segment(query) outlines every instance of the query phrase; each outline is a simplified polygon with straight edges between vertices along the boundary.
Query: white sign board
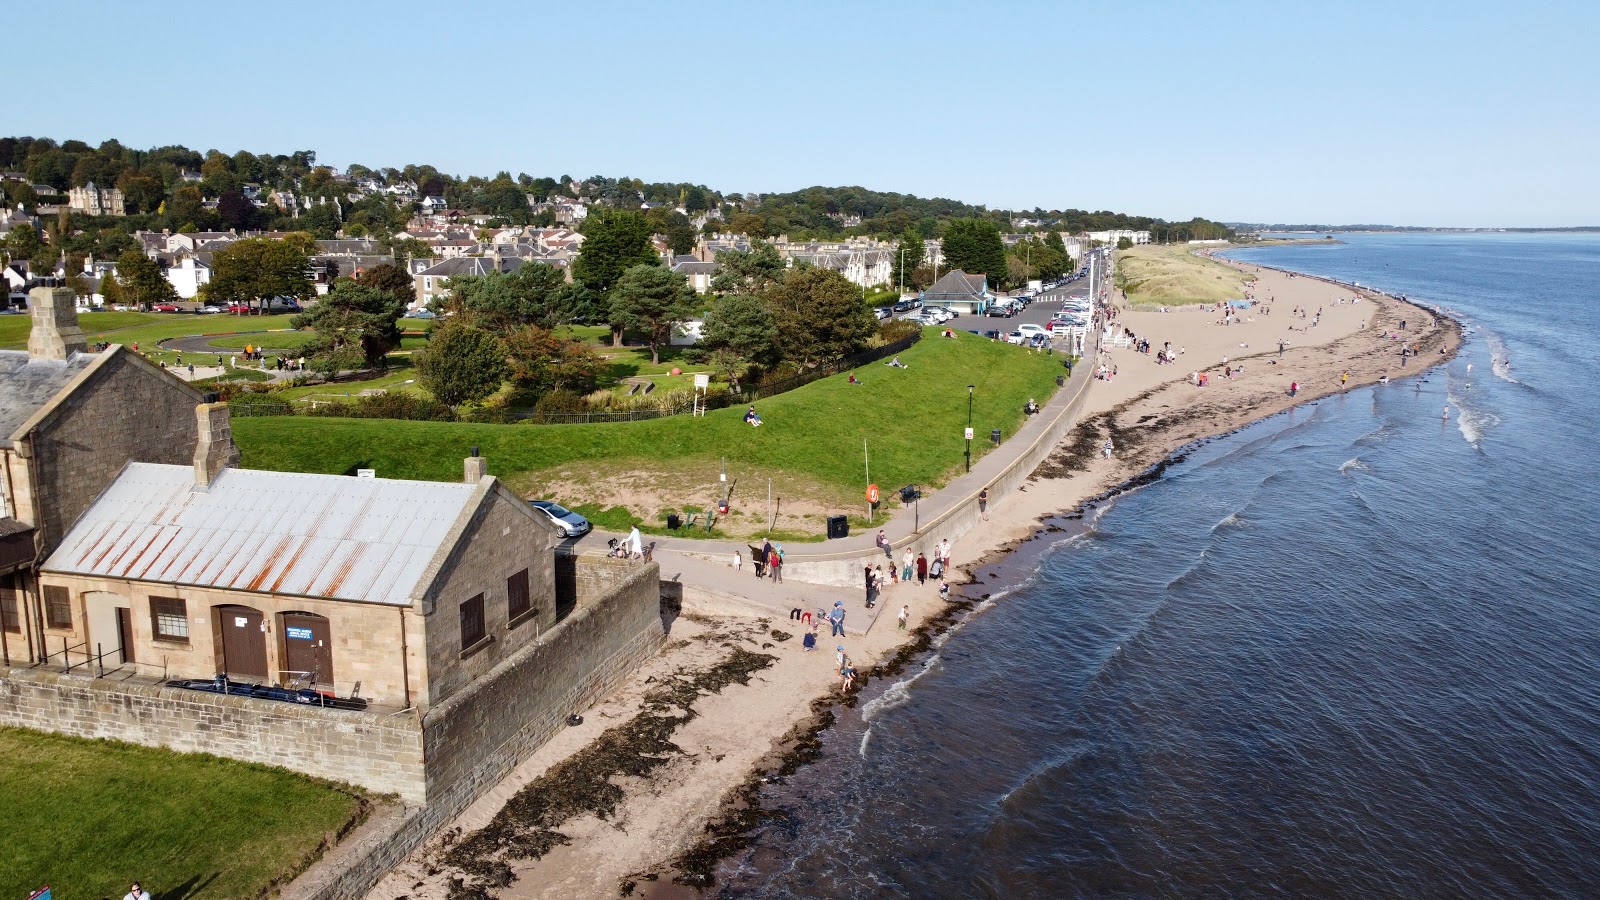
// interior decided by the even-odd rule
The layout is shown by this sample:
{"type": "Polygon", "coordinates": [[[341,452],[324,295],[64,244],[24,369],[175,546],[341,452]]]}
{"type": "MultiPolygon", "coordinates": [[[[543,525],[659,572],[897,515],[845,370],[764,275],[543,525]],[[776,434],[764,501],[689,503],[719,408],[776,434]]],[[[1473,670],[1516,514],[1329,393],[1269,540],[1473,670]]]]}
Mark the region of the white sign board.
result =
{"type": "Polygon", "coordinates": [[[375,469],[357,469],[357,478],[371,479],[375,478],[375,469]]]}
{"type": "Polygon", "coordinates": [[[702,390],[708,389],[709,385],[709,373],[698,373],[694,375],[694,388],[702,390]]]}
{"type": "Polygon", "coordinates": [[[243,628],[248,626],[248,619],[245,617],[234,617],[234,626],[243,628]]]}
{"type": "Polygon", "coordinates": [[[964,429],[965,433],[965,439],[969,441],[974,438],[974,430],[971,426],[964,429]]]}

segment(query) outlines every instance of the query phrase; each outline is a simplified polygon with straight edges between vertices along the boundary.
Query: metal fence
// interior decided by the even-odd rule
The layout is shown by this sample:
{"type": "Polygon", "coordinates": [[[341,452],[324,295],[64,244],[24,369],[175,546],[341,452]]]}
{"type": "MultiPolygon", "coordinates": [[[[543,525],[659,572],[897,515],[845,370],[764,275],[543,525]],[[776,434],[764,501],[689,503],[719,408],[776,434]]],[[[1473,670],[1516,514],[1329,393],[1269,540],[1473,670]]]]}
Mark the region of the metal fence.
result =
{"type": "MultiPolygon", "coordinates": [[[[704,409],[719,409],[735,405],[748,404],[787,392],[846,370],[869,364],[902,353],[922,339],[920,330],[904,338],[842,359],[825,362],[813,369],[790,377],[743,386],[740,391],[715,394],[705,398],[704,409]]],[[[605,410],[564,412],[480,410],[462,417],[463,422],[534,424],[586,424],[643,421],[691,413],[695,405],[692,397],[668,406],[620,411],[605,410]]],[[[245,417],[303,415],[309,411],[286,401],[264,401],[241,403],[236,400],[229,405],[231,415],[245,417]]]]}

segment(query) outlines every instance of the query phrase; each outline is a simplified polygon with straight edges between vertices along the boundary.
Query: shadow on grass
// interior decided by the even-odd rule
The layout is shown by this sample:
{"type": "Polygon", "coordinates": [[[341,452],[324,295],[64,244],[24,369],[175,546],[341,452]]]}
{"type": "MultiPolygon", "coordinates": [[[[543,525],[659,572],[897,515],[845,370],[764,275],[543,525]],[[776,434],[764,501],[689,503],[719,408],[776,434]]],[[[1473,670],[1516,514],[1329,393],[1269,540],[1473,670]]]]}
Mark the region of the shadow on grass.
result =
{"type": "Polygon", "coordinates": [[[168,890],[153,894],[154,900],[184,900],[196,896],[218,877],[220,873],[214,872],[208,876],[193,876],[181,884],[168,890]]]}

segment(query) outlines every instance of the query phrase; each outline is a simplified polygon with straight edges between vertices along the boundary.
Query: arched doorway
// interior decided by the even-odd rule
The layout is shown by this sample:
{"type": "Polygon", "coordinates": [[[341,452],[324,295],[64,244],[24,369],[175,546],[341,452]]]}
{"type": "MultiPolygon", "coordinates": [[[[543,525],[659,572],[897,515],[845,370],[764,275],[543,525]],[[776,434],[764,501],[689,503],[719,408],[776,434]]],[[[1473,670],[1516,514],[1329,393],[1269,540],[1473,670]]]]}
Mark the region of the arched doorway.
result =
{"type": "Polygon", "coordinates": [[[217,666],[219,672],[234,678],[264,680],[268,679],[268,665],[263,613],[253,608],[235,605],[213,606],[214,626],[213,630],[220,651],[217,666]]]}
{"type": "Polygon", "coordinates": [[[282,680],[285,684],[297,682],[324,689],[331,689],[334,685],[331,634],[329,620],[323,616],[312,613],[296,611],[282,613],[280,625],[283,667],[282,680]]]}

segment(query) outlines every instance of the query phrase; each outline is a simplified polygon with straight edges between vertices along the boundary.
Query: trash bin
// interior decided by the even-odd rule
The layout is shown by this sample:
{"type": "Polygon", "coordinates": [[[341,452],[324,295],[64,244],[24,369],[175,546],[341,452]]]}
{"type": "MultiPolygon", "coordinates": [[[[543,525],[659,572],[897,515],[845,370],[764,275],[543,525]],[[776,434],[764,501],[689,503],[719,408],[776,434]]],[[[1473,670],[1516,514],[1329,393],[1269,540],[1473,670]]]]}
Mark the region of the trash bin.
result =
{"type": "Polygon", "coordinates": [[[991,442],[997,446],[1001,443],[1001,429],[993,429],[991,432],[991,442]]]}
{"type": "Polygon", "coordinates": [[[899,494],[902,504],[909,504],[919,499],[920,491],[916,485],[906,485],[899,490],[899,494]]]}
{"type": "Polygon", "coordinates": [[[827,517],[827,535],[829,539],[844,538],[848,536],[848,521],[847,516],[841,515],[827,517]]]}
{"type": "Polygon", "coordinates": [[[682,520],[679,514],[672,513],[667,515],[667,526],[669,530],[675,530],[681,527],[682,520]]]}
{"type": "Polygon", "coordinates": [[[1066,377],[1067,376],[1059,374],[1056,376],[1056,380],[1058,387],[1065,385],[1066,377]]]}

